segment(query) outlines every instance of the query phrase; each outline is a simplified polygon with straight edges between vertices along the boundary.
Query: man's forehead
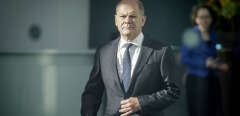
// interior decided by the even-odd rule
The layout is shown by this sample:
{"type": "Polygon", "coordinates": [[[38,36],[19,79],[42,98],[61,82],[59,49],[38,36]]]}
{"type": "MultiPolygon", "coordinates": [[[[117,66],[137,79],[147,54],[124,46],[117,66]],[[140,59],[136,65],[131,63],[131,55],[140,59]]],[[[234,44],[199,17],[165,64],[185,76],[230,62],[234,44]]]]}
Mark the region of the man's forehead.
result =
{"type": "Polygon", "coordinates": [[[137,12],[135,11],[119,11],[116,13],[120,15],[131,14],[137,14],[137,12]]]}
{"type": "Polygon", "coordinates": [[[138,8],[135,6],[127,4],[122,4],[118,7],[117,12],[118,13],[137,13],[138,12],[138,8]]]}

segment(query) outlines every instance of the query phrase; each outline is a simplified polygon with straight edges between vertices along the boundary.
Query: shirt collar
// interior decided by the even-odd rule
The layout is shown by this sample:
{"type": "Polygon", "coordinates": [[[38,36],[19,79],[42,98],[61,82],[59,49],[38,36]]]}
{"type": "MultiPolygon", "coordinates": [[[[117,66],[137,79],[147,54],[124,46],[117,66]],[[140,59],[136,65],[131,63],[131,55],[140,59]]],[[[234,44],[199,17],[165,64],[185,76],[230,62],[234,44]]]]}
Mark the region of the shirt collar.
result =
{"type": "Polygon", "coordinates": [[[128,42],[125,40],[121,38],[120,41],[120,45],[119,43],[120,47],[119,45],[120,48],[124,47],[127,43],[131,43],[136,46],[140,47],[142,44],[144,37],[143,33],[142,32],[134,39],[132,40],[134,41],[128,42]]]}

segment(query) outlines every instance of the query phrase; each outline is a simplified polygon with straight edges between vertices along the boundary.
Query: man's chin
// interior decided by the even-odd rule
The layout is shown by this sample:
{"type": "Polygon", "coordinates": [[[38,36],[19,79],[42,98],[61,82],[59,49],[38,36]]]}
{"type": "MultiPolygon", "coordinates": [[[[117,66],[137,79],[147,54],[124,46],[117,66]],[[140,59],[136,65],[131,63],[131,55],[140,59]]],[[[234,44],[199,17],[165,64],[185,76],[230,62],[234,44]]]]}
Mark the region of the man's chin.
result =
{"type": "Polygon", "coordinates": [[[129,31],[124,31],[123,34],[127,36],[127,35],[131,35],[135,33],[133,30],[127,30],[129,31]]]}
{"type": "Polygon", "coordinates": [[[134,34],[131,33],[123,33],[123,36],[130,36],[134,34]]]}

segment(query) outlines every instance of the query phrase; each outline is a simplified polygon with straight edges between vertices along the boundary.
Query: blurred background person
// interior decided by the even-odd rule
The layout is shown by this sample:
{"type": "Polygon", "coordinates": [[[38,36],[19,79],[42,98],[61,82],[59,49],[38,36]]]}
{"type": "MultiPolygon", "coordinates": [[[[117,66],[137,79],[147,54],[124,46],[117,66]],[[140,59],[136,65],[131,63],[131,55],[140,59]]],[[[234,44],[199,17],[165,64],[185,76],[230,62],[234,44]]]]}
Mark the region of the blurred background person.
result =
{"type": "Polygon", "coordinates": [[[191,17],[194,28],[189,30],[184,34],[181,55],[181,63],[185,64],[188,68],[187,72],[185,76],[186,80],[186,92],[187,100],[189,115],[192,116],[222,116],[221,95],[221,89],[218,76],[216,70],[224,71],[228,71],[228,65],[219,61],[216,57],[216,36],[213,31],[213,27],[215,20],[214,13],[210,7],[203,5],[193,6],[191,17]]]}

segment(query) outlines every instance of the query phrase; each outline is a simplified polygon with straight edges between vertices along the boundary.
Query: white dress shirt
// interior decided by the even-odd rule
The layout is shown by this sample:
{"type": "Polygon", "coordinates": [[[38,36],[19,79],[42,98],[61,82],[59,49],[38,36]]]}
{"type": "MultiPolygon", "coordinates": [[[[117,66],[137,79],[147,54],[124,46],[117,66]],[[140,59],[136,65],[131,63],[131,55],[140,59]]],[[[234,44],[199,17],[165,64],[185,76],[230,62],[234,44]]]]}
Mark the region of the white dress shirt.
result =
{"type": "Polygon", "coordinates": [[[121,79],[122,79],[123,67],[123,56],[126,49],[126,47],[127,43],[131,43],[133,44],[129,49],[130,56],[131,60],[131,78],[137,62],[141,48],[144,37],[143,33],[140,33],[133,41],[129,42],[128,42],[125,40],[121,38],[118,45],[117,60],[118,61],[117,64],[118,72],[121,79]]]}

